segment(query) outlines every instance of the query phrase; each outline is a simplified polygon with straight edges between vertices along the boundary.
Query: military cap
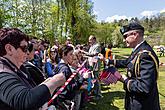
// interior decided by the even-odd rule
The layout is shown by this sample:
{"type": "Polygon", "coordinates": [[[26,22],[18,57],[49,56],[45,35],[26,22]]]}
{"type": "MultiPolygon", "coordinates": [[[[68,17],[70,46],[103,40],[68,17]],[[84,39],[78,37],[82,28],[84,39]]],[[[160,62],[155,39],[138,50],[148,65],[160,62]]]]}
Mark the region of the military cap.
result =
{"type": "Polygon", "coordinates": [[[132,22],[127,25],[123,26],[120,30],[120,31],[122,35],[127,32],[133,30],[140,30],[144,31],[144,27],[139,24],[140,23],[134,22],[132,22]]]}

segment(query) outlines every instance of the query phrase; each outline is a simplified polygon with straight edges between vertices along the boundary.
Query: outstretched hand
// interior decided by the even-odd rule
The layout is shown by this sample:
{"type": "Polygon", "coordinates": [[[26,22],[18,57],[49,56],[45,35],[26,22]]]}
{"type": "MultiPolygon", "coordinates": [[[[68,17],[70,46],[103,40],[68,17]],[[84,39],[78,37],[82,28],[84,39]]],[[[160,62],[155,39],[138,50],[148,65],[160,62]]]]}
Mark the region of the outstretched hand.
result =
{"type": "Polygon", "coordinates": [[[98,57],[99,59],[103,61],[105,60],[104,56],[100,53],[99,52],[98,57]]]}
{"type": "Polygon", "coordinates": [[[65,83],[66,79],[66,78],[63,73],[58,73],[60,74],[57,74],[52,77],[46,79],[45,81],[40,84],[42,85],[43,84],[47,86],[49,90],[51,95],[53,94],[54,90],[61,86],[65,83]]]}

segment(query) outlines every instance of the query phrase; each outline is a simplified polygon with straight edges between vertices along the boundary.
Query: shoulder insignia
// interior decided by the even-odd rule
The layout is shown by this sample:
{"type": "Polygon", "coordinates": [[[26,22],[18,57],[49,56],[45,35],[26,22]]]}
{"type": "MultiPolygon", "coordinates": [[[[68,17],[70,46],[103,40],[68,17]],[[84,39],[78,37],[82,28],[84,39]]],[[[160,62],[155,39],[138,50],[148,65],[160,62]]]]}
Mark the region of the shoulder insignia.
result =
{"type": "Polygon", "coordinates": [[[140,68],[140,57],[142,53],[148,53],[148,54],[153,60],[155,64],[157,73],[157,79],[158,77],[159,69],[157,60],[156,59],[151,52],[152,51],[146,50],[142,50],[137,54],[137,58],[135,62],[135,74],[137,78],[140,74],[140,70],[139,72],[140,68]]]}

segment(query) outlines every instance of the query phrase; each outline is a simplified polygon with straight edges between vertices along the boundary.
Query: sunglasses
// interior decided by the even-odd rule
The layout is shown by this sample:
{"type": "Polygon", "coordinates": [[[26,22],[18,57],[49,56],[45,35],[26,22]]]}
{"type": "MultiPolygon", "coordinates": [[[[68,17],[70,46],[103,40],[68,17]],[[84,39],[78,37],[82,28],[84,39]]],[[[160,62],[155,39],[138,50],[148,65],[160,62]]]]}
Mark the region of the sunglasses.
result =
{"type": "Polygon", "coordinates": [[[124,39],[125,39],[130,36],[133,35],[135,35],[135,32],[131,32],[131,33],[123,35],[124,39]]]}
{"type": "Polygon", "coordinates": [[[33,44],[37,44],[38,43],[34,41],[30,42],[33,44]]]}
{"type": "Polygon", "coordinates": [[[29,48],[27,45],[23,45],[25,46],[19,46],[19,47],[23,52],[27,53],[29,48]]]}

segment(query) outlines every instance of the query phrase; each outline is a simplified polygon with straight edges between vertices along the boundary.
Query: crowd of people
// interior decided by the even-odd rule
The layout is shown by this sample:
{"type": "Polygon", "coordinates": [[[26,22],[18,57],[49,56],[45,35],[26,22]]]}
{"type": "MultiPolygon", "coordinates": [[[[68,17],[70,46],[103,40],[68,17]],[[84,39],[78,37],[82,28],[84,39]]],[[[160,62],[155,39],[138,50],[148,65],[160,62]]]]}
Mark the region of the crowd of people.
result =
{"type": "Polygon", "coordinates": [[[86,102],[90,101],[91,97],[96,100],[103,98],[101,91],[100,72],[101,64],[103,63],[105,69],[110,68],[109,74],[113,73],[108,80],[112,83],[119,81],[123,82],[126,93],[125,104],[125,110],[160,110],[157,85],[158,69],[159,60],[154,52],[147,42],[143,39],[144,29],[140,24],[135,23],[131,23],[122,27],[120,31],[123,36],[127,46],[133,48],[133,52],[129,58],[125,60],[115,60],[112,56],[112,45],[110,45],[106,48],[98,43],[94,35],[90,35],[88,41],[88,47],[80,44],[74,46],[71,41],[70,37],[67,38],[65,44],[60,45],[57,39],[52,46],[48,41],[40,40],[35,37],[30,37],[17,28],[4,28],[0,29],[0,89],[0,110],[50,110],[79,110],[85,106],[86,102]],[[121,75],[118,71],[117,75],[110,65],[116,68],[127,68],[127,75],[121,75]],[[115,77],[117,81],[113,81],[115,77]]]}

